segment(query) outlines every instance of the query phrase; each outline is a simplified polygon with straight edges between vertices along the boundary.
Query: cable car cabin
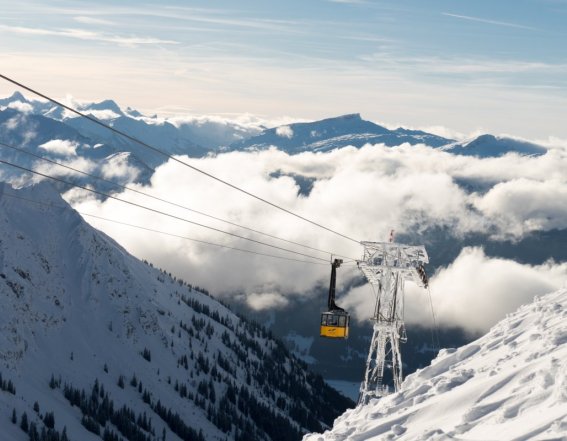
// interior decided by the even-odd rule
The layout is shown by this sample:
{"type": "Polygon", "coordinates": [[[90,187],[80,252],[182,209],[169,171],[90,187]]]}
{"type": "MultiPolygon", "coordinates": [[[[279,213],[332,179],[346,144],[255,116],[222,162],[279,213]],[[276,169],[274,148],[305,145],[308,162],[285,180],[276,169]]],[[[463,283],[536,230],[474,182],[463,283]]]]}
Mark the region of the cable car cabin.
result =
{"type": "Polygon", "coordinates": [[[330,284],[328,298],[328,311],[321,314],[320,337],[348,339],[349,329],[349,314],[342,308],[336,305],[335,301],[336,279],[336,269],[341,266],[342,260],[336,258],[332,264],[330,284]]]}
{"type": "Polygon", "coordinates": [[[350,319],[349,314],[344,311],[335,310],[337,311],[322,312],[321,317],[320,336],[330,338],[341,338],[345,339],[348,338],[349,332],[349,321],[350,319]]]}

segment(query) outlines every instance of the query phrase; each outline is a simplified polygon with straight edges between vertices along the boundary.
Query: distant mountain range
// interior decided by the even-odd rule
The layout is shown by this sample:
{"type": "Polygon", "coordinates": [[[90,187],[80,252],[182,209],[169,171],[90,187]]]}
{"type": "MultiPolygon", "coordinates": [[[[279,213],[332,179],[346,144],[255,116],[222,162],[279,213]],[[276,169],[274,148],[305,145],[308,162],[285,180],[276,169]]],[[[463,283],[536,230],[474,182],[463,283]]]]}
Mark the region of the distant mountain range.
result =
{"type": "MultiPolygon", "coordinates": [[[[131,108],[123,109],[111,99],[96,103],[76,104],[77,109],[113,127],[162,150],[168,154],[196,157],[232,151],[261,150],[274,147],[291,154],[306,152],[324,152],[349,146],[360,147],[370,144],[382,144],[392,148],[403,144],[415,145],[420,144],[444,150],[452,154],[485,157],[497,157],[509,153],[525,155],[542,155],[547,151],[543,146],[510,138],[485,135],[463,142],[450,139],[422,131],[399,128],[392,130],[361,118],[360,114],[352,114],[310,122],[295,123],[271,128],[244,125],[212,118],[166,118],[148,117],[131,108]]],[[[133,162],[139,162],[150,168],[154,168],[165,162],[166,158],[85,119],[47,102],[31,100],[16,92],[11,97],[0,99],[0,141],[17,143],[33,147],[51,140],[72,140],[86,146],[77,153],[86,158],[99,160],[104,156],[121,152],[130,154],[133,162]]]]}

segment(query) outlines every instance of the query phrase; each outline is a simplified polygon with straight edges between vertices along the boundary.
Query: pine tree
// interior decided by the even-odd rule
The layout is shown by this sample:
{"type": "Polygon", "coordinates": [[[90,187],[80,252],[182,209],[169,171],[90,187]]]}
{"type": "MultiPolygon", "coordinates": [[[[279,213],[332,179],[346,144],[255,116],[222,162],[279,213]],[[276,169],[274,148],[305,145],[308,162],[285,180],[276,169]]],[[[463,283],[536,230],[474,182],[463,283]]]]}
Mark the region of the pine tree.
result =
{"type": "Polygon", "coordinates": [[[15,408],[14,408],[12,413],[11,422],[14,424],[18,423],[17,422],[17,416],[15,408]]]}
{"type": "Polygon", "coordinates": [[[27,433],[29,428],[28,419],[26,412],[24,412],[21,417],[20,426],[20,427],[23,431],[27,433]]]}
{"type": "Polygon", "coordinates": [[[53,429],[55,424],[55,421],[53,412],[47,412],[44,417],[43,420],[46,427],[50,429],[53,429]]]}
{"type": "Polygon", "coordinates": [[[37,427],[35,422],[31,422],[29,428],[28,433],[29,437],[29,441],[42,441],[40,438],[39,431],[38,433],[37,427]]]}

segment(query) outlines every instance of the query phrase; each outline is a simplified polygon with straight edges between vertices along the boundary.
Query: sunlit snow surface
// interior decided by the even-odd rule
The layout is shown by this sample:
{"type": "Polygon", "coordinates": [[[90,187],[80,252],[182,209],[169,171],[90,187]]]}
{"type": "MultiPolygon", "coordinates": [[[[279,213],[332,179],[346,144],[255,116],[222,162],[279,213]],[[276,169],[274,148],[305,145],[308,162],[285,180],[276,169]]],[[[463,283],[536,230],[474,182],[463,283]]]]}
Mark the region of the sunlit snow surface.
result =
{"type": "Polygon", "coordinates": [[[443,440],[447,439],[468,440],[567,440],[567,289],[535,299],[533,304],[525,305],[492,328],[487,335],[472,343],[457,350],[443,350],[430,366],[407,377],[400,392],[348,411],[335,421],[333,429],[322,434],[305,435],[304,441],[340,440],[443,440]]]}
{"type": "MultiPolygon", "coordinates": [[[[32,438],[9,419],[15,410],[19,423],[23,414],[41,430],[45,427],[40,416],[52,411],[59,434],[65,426],[70,441],[100,441],[101,437],[89,432],[81,422],[84,412],[65,398],[66,384],[90,393],[96,380],[117,412],[125,405],[132,411],[131,422],[142,414],[151,419],[155,434],[146,429],[127,438],[155,440],[180,441],[178,423],[167,422],[156,410],[157,402],[182,419],[185,426],[203,434],[206,441],[244,439],[298,439],[314,421],[329,421],[349,405],[286,351],[282,343],[273,339],[266,330],[238,316],[205,292],[131,256],[112,239],[88,225],[59,195],[51,185],[44,183],[18,190],[0,182],[0,372],[3,382],[11,381],[15,386],[15,394],[0,389],[0,441],[24,441],[32,438]],[[242,403],[253,403],[263,414],[263,419],[249,411],[234,409],[232,422],[223,429],[213,415],[216,406],[221,407],[230,387],[234,389],[236,407],[242,392],[242,403]],[[293,420],[292,405],[307,423],[293,420]],[[51,378],[61,378],[60,385],[51,385],[51,378]],[[265,421],[277,421],[277,432],[265,421]],[[314,401],[322,396],[331,398],[323,403],[314,401]]],[[[121,431],[114,422],[106,421],[99,430],[121,431]]],[[[94,410],[103,397],[90,400],[94,410]]],[[[188,431],[182,439],[198,439],[188,431]]],[[[143,426],[137,420],[128,427],[143,426]]],[[[159,242],[149,240],[153,247],[159,242]]]]}

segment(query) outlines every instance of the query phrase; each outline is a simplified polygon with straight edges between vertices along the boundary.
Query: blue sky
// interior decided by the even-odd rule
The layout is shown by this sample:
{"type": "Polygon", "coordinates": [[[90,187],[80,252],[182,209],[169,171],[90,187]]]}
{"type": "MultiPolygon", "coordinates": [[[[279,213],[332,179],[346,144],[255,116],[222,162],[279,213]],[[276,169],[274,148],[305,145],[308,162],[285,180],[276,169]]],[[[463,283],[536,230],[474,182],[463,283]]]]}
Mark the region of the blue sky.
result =
{"type": "MultiPolygon", "coordinates": [[[[364,118],[392,125],[435,129],[442,132],[444,127],[462,133],[485,131],[540,139],[554,136],[567,139],[567,0],[478,0],[388,1],[368,0],[206,1],[165,1],[155,5],[135,2],[84,1],[16,2],[0,0],[0,49],[2,56],[2,72],[60,98],[68,93],[79,99],[99,100],[107,97],[148,112],[234,115],[247,112],[269,119],[284,116],[313,119],[360,111],[364,118]]],[[[8,94],[14,89],[0,83],[0,94],[8,94]]]]}

